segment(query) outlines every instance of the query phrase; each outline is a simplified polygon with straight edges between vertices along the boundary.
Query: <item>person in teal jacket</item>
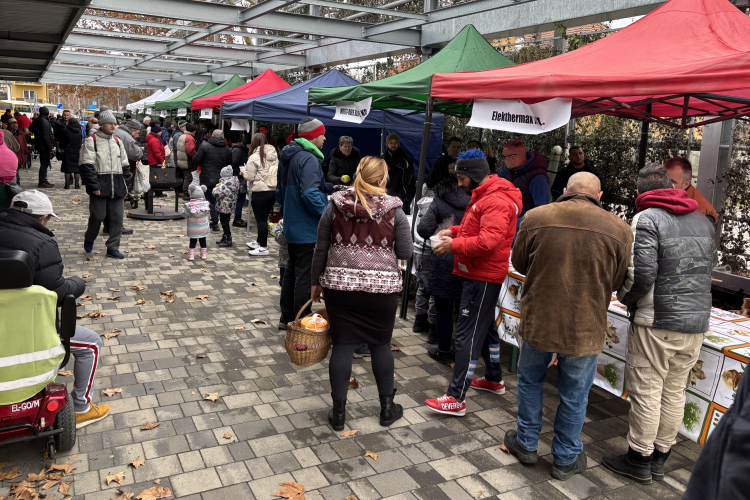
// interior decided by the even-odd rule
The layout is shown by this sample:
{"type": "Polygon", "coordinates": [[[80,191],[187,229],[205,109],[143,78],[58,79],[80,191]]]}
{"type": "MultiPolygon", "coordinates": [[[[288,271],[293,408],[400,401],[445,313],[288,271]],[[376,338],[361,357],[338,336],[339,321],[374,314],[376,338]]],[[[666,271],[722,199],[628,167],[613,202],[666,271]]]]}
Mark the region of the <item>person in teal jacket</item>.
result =
{"type": "MultiPolygon", "coordinates": [[[[321,149],[325,141],[325,125],[320,121],[311,117],[304,117],[298,125],[296,136],[282,151],[279,160],[277,179],[276,198],[281,207],[281,212],[284,222],[284,237],[288,245],[289,259],[283,281],[280,301],[281,315],[279,322],[279,329],[286,330],[288,321],[293,321],[299,311],[309,299],[311,287],[311,266],[319,221],[328,204],[326,182],[320,165],[324,158],[321,149]]],[[[308,306],[305,314],[310,312],[308,306]]]]}

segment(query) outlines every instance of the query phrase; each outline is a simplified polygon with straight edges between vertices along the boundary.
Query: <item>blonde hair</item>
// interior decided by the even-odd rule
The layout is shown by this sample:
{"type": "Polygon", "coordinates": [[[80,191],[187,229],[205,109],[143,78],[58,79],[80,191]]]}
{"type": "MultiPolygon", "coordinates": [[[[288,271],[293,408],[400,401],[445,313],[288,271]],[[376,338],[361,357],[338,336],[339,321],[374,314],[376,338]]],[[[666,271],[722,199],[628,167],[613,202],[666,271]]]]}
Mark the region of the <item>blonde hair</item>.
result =
{"type": "Polygon", "coordinates": [[[360,162],[358,166],[353,185],[355,196],[355,210],[357,202],[361,203],[372,218],[372,212],[366,201],[364,194],[367,193],[378,195],[385,195],[387,190],[379,185],[385,178],[386,182],[388,178],[388,168],[386,163],[383,159],[372,156],[365,156],[360,162]]]}

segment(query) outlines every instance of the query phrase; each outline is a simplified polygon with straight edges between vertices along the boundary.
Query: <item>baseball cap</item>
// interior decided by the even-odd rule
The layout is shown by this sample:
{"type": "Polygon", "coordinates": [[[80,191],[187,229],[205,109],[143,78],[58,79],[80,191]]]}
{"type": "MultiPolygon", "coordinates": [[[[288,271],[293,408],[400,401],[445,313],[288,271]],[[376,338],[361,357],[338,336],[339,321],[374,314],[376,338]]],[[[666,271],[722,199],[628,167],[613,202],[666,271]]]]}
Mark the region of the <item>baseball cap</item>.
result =
{"type": "Polygon", "coordinates": [[[59,220],[60,218],[54,213],[52,205],[48,197],[43,193],[37,190],[26,190],[14,196],[11,201],[11,208],[33,215],[51,215],[59,220]],[[19,201],[27,204],[27,208],[19,208],[12,206],[19,201]]]}

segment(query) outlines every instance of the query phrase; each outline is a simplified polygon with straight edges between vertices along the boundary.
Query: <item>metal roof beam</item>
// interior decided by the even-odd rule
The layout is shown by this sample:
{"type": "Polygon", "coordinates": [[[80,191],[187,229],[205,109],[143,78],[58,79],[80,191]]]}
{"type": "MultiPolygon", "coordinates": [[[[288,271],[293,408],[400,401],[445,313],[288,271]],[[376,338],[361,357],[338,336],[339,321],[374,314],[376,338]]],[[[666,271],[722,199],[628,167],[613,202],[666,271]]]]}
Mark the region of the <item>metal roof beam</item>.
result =
{"type": "Polygon", "coordinates": [[[209,32],[208,28],[187,25],[153,22],[136,19],[127,19],[112,17],[89,15],[84,15],[81,19],[83,20],[134,25],[168,29],[173,29],[196,32],[209,32]]]}
{"type": "Polygon", "coordinates": [[[300,0],[300,3],[330,8],[366,13],[376,14],[385,16],[398,17],[419,21],[416,26],[428,21],[430,15],[410,12],[392,10],[381,7],[371,7],[364,5],[345,3],[328,0],[300,0]]]}
{"type": "Polygon", "coordinates": [[[29,59],[46,61],[52,58],[53,54],[50,52],[28,51],[2,50],[0,50],[0,57],[9,57],[22,59],[27,60],[29,59]]]}
{"type": "MultiPolygon", "coordinates": [[[[144,59],[134,57],[120,56],[67,50],[60,53],[54,62],[106,66],[116,68],[132,65],[144,59]]],[[[217,64],[212,64],[201,61],[187,61],[175,59],[164,59],[157,58],[143,62],[137,67],[145,69],[167,70],[181,73],[190,72],[191,74],[208,73],[225,67],[217,64]]],[[[258,73],[255,68],[244,66],[232,66],[232,72],[240,76],[253,76],[258,73]]]]}
{"type": "Polygon", "coordinates": [[[26,42],[31,42],[50,45],[59,45],[63,43],[63,40],[61,36],[57,34],[45,34],[26,32],[18,32],[3,30],[0,33],[0,40],[6,40],[26,42]]]}

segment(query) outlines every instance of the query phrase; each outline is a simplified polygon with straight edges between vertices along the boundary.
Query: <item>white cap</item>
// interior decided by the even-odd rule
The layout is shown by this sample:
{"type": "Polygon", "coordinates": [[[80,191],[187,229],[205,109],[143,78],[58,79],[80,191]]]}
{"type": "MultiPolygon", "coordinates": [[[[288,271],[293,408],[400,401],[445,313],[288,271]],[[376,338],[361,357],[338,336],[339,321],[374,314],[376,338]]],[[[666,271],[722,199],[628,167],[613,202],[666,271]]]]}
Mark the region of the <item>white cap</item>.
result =
{"type": "Polygon", "coordinates": [[[13,197],[11,201],[11,208],[34,215],[50,215],[58,219],[60,219],[53,211],[53,207],[48,197],[43,193],[37,190],[25,190],[13,197]],[[26,208],[18,208],[13,206],[13,204],[18,201],[28,204],[26,208]]]}

